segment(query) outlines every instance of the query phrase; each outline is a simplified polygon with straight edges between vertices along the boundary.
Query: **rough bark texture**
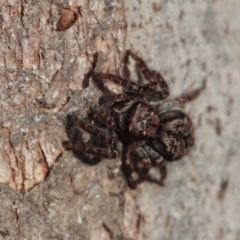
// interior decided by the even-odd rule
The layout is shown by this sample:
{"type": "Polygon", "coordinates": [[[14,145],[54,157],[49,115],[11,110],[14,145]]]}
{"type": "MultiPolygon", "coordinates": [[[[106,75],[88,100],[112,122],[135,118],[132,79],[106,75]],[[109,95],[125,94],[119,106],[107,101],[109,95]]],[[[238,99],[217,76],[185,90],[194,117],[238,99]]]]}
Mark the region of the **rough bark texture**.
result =
{"type": "MultiPolygon", "coordinates": [[[[1,126],[0,133],[0,239],[157,239],[219,239],[240,240],[240,200],[239,175],[240,163],[239,158],[240,130],[238,122],[240,118],[239,103],[240,79],[240,4],[236,1],[163,1],[158,0],[140,1],[105,0],[59,1],[21,1],[0,0],[0,122],[1,126]],[[88,86],[88,74],[94,62],[94,53],[99,53],[96,70],[118,73],[124,51],[130,48],[144,59],[152,69],[160,71],[169,84],[172,97],[199,86],[206,79],[206,88],[199,98],[187,105],[185,110],[191,117],[195,125],[196,143],[191,153],[182,160],[168,165],[168,177],[163,188],[149,181],[142,184],[136,190],[132,190],[127,186],[120,168],[121,160],[104,160],[94,165],[86,164],[71,153],[63,150],[62,141],[67,140],[65,125],[67,114],[73,112],[83,114],[88,107],[96,103],[102,93],[90,81],[88,86]],[[76,10],[81,5],[81,12],[76,23],[66,31],[55,31],[62,11],[67,5],[76,10]]],[[[151,174],[158,179],[158,172],[154,168],[151,174]]],[[[108,87],[117,91],[113,85],[106,83],[108,87]]]]}

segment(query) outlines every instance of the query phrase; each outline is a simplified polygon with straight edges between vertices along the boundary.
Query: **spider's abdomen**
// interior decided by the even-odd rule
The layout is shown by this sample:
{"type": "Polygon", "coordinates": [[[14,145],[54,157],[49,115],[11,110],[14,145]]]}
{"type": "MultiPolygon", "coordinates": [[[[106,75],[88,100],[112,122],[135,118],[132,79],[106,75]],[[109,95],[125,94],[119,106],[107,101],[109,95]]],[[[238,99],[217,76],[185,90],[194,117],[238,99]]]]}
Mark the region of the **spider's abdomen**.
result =
{"type": "Polygon", "coordinates": [[[183,156],[188,153],[194,144],[194,131],[192,123],[189,117],[184,113],[180,111],[176,110],[170,110],[159,114],[160,122],[158,131],[157,138],[151,141],[152,147],[167,160],[170,161],[179,160],[183,156]]]}

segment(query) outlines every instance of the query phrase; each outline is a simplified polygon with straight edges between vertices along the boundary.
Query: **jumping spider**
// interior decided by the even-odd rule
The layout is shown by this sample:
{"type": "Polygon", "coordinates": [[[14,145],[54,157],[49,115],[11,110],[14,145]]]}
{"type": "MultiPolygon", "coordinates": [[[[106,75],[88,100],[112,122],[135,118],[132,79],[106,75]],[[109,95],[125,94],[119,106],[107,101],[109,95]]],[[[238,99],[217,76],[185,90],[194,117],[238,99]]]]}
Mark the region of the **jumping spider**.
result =
{"type": "MultiPolygon", "coordinates": [[[[120,151],[118,146],[120,141],[123,147],[122,154],[126,154],[129,150],[132,165],[134,170],[138,174],[137,178],[133,178],[132,174],[133,170],[129,173],[128,181],[130,186],[134,187],[145,179],[152,164],[157,165],[160,171],[161,177],[159,182],[162,184],[167,175],[166,162],[179,160],[190,151],[194,144],[194,129],[190,119],[183,111],[168,109],[164,108],[164,103],[169,95],[169,89],[167,84],[159,72],[150,70],[142,59],[129,50],[125,56],[131,56],[136,62],[137,66],[148,82],[149,83],[142,86],[118,76],[109,73],[93,72],[92,77],[99,80],[107,79],[117,84],[122,85],[125,89],[122,94],[110,94],[101,98],[98,107],[89,111],[88,117],[87,121],[80,118],[75,114],[68,115],[68,119],[72,124],[81,128],[90,134],[95,136],[95,142],[100,143],[91,145],[85,144],[76,137],[65,143],[66,148],[88,154],[96,155],[107,158],[114,159],[118,157],[120,151]],[[94,121],[94,125],[90,123],[94,121]]],[[[190,101],[197,97],[204,87],[204,83],[203,86],[193,91],[182,95],[172,101],[183,104],[190,101]]]]}

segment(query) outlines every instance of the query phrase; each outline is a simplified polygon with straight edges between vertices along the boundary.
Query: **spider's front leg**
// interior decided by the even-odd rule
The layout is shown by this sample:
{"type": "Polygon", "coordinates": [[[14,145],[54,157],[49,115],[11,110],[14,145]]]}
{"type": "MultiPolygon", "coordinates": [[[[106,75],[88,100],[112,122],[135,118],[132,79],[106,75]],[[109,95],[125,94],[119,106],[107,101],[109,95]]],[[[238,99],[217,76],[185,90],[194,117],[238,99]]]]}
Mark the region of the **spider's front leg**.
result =
{"type": "Polygon", "coordinates": [[[169,89],[168,85],[159,72],[151,70],[150,70],[146,64],[143,59],[142,59],[132,52],[133,51],[128,50],[126,54],[131,56],[136,62],[138,67],[145,77],[149,82],[150,83],[144,86],[144,91],[145,95],[150,96],[152,101],[157,101],[165,99],[169,96],[169,89]],[[158,85],[158,83],[161,88],[161,91],[156,91],[158,85]],[[157,96],[152,96],[152,95],[154,92],[155,90],[156,92],[155,95],[157,96]]]}
{"type": "Polygon", "coordinates": [[[131,81],[124,79],[119,76],[107,73],[95,72],[93,73],[93,77],[95,77],[103,79],[107,79],[126,88],[133,91],[139,93],[140,95],[143,91],[143,87],[131,81]]]}
{"type": "Polygon", "coordinates": [[[155,78],[154,78],[152,73],[149,69],[146,64],[143,60],[144,59],[142,59],[132,52],[132,51],[129,50],[125,53],[128,55],[129,55],[136,61],[137,65],[143,74],[150,83],[151,87],[151,88],[155,89],[157,84],[157,82],[155,78]]]}

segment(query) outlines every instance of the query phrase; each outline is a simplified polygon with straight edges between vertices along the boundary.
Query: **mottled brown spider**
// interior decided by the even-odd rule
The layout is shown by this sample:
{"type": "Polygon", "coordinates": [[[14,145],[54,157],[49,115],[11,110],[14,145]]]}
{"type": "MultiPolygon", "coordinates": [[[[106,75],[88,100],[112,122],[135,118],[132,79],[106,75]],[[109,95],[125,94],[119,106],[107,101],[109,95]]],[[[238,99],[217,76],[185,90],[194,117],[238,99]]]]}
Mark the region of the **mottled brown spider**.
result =
{"type": "MultiPolygon", "coordinates": [[[[130,164],[126,165],[132,169],[128,173],[128,181],[130,186],[134,187],[145,179],[152,164],[158,166],[160,171],[161,177],[158,183],[162,184],[167,175],[166,162],[179,160],[190,151],[194,143],[194,130],[193,125],[189,117],[181,111],[166,108],[167,102],[165,99],[169,96],[169,89],[167,84],[159,72],[149,70],[145,62],[131,51],[127,51],[127,59],[130,55],[136,62],[137,66],[148,82],[148,83],[142,86],[119,76],[107,73],[93,72],[92,78],[99,80],[107,79],[117,84],[122,85],[125,89],[122,94],[110,94],[101,98],[97,107],[89,111],[87,121],[75,114],[68,115],[68,121],[71,126],[79,127],[94,136],[92,144],[85,144],[79,139],[79,134],[70,137],[70,142],[64,142],[66,148],[88,154],[96,155],[107,158],[114,159],[118,157],[120,152],[125,155],[129,151],[130,159],[130,164]],[[138,174],[137,178],[132,176],[133,170],[138,174]],[[123,149],[120,151],[119,142],[122,143],[123,149]]],[[[203,86],[193,91],[172,100],[176,103],[184,104],[185,102],[190,101],[197,97],[204,87],[204,83],[203,86]]]]}

